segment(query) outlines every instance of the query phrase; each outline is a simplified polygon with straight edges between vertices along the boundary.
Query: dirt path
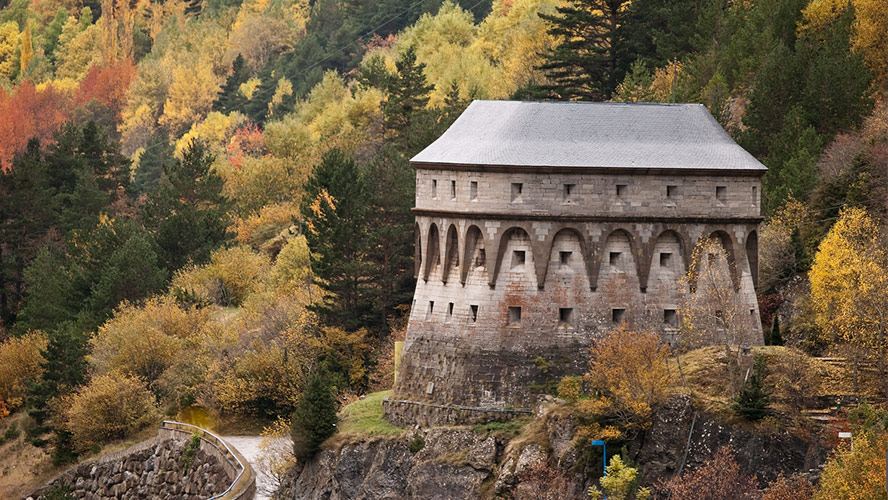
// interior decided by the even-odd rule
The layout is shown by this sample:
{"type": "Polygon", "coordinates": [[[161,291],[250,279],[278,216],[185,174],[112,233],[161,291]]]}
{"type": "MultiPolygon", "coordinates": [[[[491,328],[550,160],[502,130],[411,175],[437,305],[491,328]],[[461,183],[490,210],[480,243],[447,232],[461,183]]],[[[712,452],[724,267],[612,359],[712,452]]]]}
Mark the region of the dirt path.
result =
{"type": "Polygon", "coordinates": [[[252,467],[256,475],[256,491],[255,500],[269,500],[273,491],[275,486],[272,481],[263,471],[259,464],[260,450],[260,444],[263,438],[259,436],[219,436],[231,446],[237,449],[246,459],[252,467]]]}

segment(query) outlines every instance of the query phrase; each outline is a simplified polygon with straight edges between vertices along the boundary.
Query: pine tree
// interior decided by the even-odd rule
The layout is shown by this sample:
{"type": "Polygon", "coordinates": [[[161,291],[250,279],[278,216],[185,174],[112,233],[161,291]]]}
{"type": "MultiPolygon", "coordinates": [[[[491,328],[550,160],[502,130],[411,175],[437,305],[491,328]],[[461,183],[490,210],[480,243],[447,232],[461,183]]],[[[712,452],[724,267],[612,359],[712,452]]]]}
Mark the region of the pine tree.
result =
{"type": "Polygon", "coordinates": [[[250,73],[243,56],[239,53],[232,64],[232,71],[226,80],[213,104],[213,110],[228,114],[234,110],[240,109],[247,100],[240,92],[240,86],[249,80],[250,73]]]}
{"type": "Polygon", "coordinates": [[[209,260],[210,252],[217,248],[231,237],[227,230],[229,217],[227,212],[231,201],[222,193],[223,179],[211,168],[214,158],[203,141],[195,140],[185,149],[182,160],[164,164],[164,176],[156,193],[150,197],[145,209],[146,225],[153,233],[159,248],[159,253],[168,270],[174,271],[191,262],[200,264],[209,260]]]}
{"type": "Polygon", "coordinates": [[[365,177],[351,157],[342,151],[334,148],[324,155],[321,164],[316,167],[305,185],[301,208],[307,242],[311,251],[311,267],[325,293],[324,302],[312,307],[324,317],[325,324],[341,326],[348,330],[360,329],[371,310],[370,265],[367,259],[367,211],[368,195],[365,177]]]}
{"type": "Polygon", "coordinates": [[[312,458],[317,452],[324,441],[335,433],[338,420],[336,405],[330,378],[323,366],[313,372],[309,377],[305,388],[298,402],[292,418],[291,433],[294,454],[297,459],[304,462],[312,458]]]}
{"type": "Polygon", "coordinates": [[[176,160],[174,154],[174,146],[170,144],[167,132],[161,128],[147,143],[144,151],[139,158],[138,167],[135,172],[133,186],[135,192],[151,195],[155,193],[159,185],[165,169],[169,168],[176,160]]]}
{"type": "Polygon", "coordinates": [[[752,371],[735,400],[734,405],[734,410],[749,420],[759,420],[767,414],[767,408],[770,402],[770,394],[764,387],[764,380],[767,375],[766,359],[760,355],[755,355],[752,371]]]}
{"type": "Polygon", "coordinates": [[[388,96],[383,106],[383,112],[386,123],[386,128],[394,132],[395,137],[401,135],[408,127],[414,114],[425,108],[429,100],[429,94],[433,87],[427,83],[424,73],[425,65],[421,63],[417,64],[415,50],[410,46],[400,57],[396,63],[397,73],[388,79],[387,92],[388,96]]]}
{"type": "Polygon", "coordinates": [[[780,330],[779,319],[779,314],[775,312],[770,333],[769,344],[775,346],[780,346],[784,345],[784,344],[780,330]]]}
{"type": "Polygon", "coordinates": [[[552,25],[546,31],[551,35],[559,38],[563,41],[554,49],[542,55],[547,61],[538,67],[545,72],[551,83],[539,87],[554,98],[564,100],[588,100],[601,101],[609,99],[618,82],[616,80],[618,30],[623,22],[629,2],[625,0],[572,0],[566,5],[557,7],[558,15],[538,14],[552,25]]]}
{"type": "Polygon", "coordinates": [[[29,405],[29,414],[41,427],[50,415],[49,403],[51,399],[85,382],[87,364],[86,357],[88,336],[78,328],[69,322],[48,333],[48,343],[46,349],[40,353],[46,361],[41,365],[44,370],[39,381],[31,387],[28,401],[29,405]]]}

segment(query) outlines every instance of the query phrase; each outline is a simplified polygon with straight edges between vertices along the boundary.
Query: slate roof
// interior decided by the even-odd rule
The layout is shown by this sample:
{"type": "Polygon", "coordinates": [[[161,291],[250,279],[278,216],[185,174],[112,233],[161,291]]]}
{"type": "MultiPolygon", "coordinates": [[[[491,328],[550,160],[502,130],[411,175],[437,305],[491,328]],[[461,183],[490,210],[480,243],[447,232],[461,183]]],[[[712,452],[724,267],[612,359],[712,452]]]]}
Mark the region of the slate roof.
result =
{"type": "Polygon", "coordinates": [[[489,101],[475,100],[445,133],[411,160],[414,165],[479,165],[500,166],[671,169],[743,171],[747,173],[764,172],[767,168],[733,141],[703,105],[695,104],[489,101]]]}

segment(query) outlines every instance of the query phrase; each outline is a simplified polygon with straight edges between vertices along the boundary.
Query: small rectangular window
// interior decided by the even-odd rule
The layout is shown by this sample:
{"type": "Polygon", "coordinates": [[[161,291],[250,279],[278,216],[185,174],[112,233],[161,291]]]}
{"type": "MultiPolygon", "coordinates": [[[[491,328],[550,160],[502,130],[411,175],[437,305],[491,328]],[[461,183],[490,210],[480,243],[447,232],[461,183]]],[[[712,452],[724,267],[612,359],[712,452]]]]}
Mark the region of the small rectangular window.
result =
{"type": "Polygon", "coordinates": [[[724,203],[726,200],[726,186],[717,186],[716,189],[716,198],[719,202],[724,203]]]}
{"type": "Polygon", "coordinates": [[[668,325],[673,327],[677,326],[677,314],[675,309],[664,309],[664,314],[663,319],[664,323],[668,325]]]}
{"type": "Polygon", "coordinates": [[[617,184],[616,187],[616,196],[621,197],[625,195],[627,190],[627,185],[623,184],[617,184]]]}
{"type": "Polygon", "coordinates": [[[475,267],[480,267],[485,265],[486,261],[486,254],[484,249],[479,249],[478,255],[476,260],[475,263],[475,267]]]}
{"type": "Polygon", "coordinates": [[[756,204],[758,200],[758,190],[757,186],[753,186],[752,189],[752,194],[753,204],[756,204]]]}
{"type": "Polygon", "coordinates": [[[523,190],[523,183],[511,183],[511,202],[521,202],[523,190]]]}
{"type": "Polygon", "coordinates": [[[512,270],[524,265],[525,261],[525,251],[521,250],[514,250],[512,257],[512,270]]]}
{"type": "Polygon", "coordinates": [[[456,198],[456,182],[455,180],[451,180],[450,193],[451,200],[455,200],[456,198]]]}
{"type": "Polygon", "coordinates": [[[677,195],[677,186],[673,185],[667,185],[666,192],[667,199],[668,198],[672,198],[677,195]]]}
{"type": "Polygon", "coordinates": [[[479,305],[470,305],[470,315],[472,323],[477,321],[479,305]]]}
{"type": "Polygon", "coordinates": [[[575,184],[563,184],[562,197],[562,202],[568,202],[572,201],[572,197],[575,189],[575,184]]]}
{"type": "Polygon", "coordinates": [[[447,314],[449,320],[452,317],[454,308],[454,303],[452,302],[451,301],[448,305],[448,312],[447,314]]]}
{"type": "Polygon", "coordinates": [[[521,319],[521,307],[510,306],[508,309],[508,320],[510,324],[520,323],[521,319]]]}
{"type": "Polygon", "coordinates": [[[672,262],[672,253],[666,252],[662,252],[659,254],[660,258],[660,266],[663,267],[670,267],[672,262]]]}
{"type": "Polygon", "coordinates": [[[621,254],[621,252],[610,252],[609,257],[609,263],[611,266],[615,266],[619,265],[620,258],[621,254]]]}
{"type": "Polygon", "coordinates": [[[568,251],[561,251],[560,254],[560,265],[565,266],[569,265],[572,252],[568,251]]]}
{"type": "Polygon", "coordinates": [[[573,308],[559,308],[559,322],[562,324],[568,325],[572,324],[573,320],[573,308]]]}
{"type": "Polygon", "coordinates": [[[623,323],[625,318],[625,309],[620,308],[612,309],[612,322],[616,324],[623,323]]]}
{"type": "Polygon", "coordinates": [[[471,201],[477,201],[478,187],[478,182],[476,181],[471,181],[470,184],[470,197],[471,201]]]}
{"type": "Polygon", "coordinates": [[[432,198],[435,199],[437,198],[437,181],[438,180],[434,179],[432,181],[432,198]]]}
{"type": "Polygon", "coordinates": [[[432,316],[434,309],[434,301],[429,301],[429,305],[426,317],[428,319],[432,316]]]}

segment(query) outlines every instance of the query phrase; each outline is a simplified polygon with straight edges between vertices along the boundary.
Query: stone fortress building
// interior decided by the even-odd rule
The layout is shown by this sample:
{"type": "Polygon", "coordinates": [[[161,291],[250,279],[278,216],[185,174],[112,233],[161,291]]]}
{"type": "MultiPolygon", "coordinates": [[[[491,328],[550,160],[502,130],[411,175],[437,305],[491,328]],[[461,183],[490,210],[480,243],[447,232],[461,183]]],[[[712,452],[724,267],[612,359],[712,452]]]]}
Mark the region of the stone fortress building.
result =
{"type": "Polygon", "coordinates": [[[395,388],[384,404],[387,419],[400,423],[451,423],[487,419],[528,411],[543,388],[565,375],[586,372],[591,340],[621,324],[656,326],[668,341],[675,334],[681,297],[692,250],[699,240],[712,237],[724,247],[736,296],[749,311],[747,344],[760,344],[762,338],[755,292],[758,270],[757,231],[760,220],[761,177],[767,169],[733,141],[702,105],[682,104],[474,101],[442,136],[410,161],[416,171],[416,289],[395,388]]]}

